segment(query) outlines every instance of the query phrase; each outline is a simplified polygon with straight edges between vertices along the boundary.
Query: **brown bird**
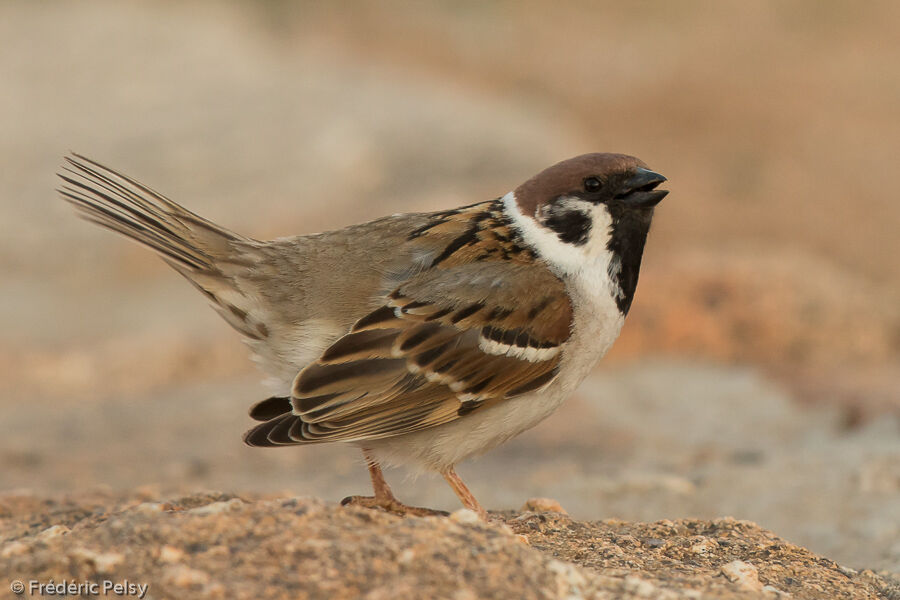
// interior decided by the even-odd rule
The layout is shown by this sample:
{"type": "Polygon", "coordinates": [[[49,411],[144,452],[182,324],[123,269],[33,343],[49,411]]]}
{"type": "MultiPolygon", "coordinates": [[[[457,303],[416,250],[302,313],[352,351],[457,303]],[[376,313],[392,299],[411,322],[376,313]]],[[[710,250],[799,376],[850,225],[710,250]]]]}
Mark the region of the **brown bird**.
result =
{"type": "Polygon", "coordinates": [[[228,323],[243,335],[258,361],[279,385],[278,394],[251,407],[250,416],[262,422],[244,435],[251,447],[347,442],[362,448],[373,481],[374,497],[348,497],[344,502],[415,514],[435,512],[400,504],[384,479],[380,466],[390,464],[441,472],[465,506],[485,517],[486,513],[454,471],[456,463],[497,446],[546,418],[569,396],[615,341],[631,304],[654,207],[668,192],[655,188],[666,179],[635,157],[599,153],[577,156],[546,169],[498,199],[433,213],[399,214],[329,232],[264,241],[241,236],[200,217],[131,178],[79,155],[68,156],[60,192],[86,218],[150,247],[197,288],[228,323]]]}

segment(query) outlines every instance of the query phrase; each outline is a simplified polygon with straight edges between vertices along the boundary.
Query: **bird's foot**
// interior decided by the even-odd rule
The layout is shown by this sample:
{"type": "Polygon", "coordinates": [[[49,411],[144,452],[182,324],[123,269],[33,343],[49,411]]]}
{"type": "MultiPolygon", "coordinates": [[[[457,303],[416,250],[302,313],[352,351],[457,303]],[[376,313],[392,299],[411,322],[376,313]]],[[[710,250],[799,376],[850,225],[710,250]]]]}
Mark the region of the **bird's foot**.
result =
{"type": "Polygon", "coordinates": [[[341,506],[359,506],[374,509],[380,509],[395,515],[404,516],[416,516],[420,517],[431,516],[448,516],[448,512],[420,507],[415,507],[406,505],[393,498],[379,498],[371,496],[350,496],[345,498],[341,502],[341,506]]]}

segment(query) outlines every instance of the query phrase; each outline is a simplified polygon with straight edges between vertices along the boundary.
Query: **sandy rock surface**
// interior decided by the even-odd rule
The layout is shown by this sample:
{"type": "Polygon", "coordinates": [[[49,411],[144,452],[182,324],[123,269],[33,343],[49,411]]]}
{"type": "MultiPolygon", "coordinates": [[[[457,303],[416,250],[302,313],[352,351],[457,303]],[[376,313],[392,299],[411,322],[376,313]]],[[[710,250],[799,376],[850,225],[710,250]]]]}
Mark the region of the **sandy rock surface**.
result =
{"type": "MultiPolygon", "coordinates": [[[[55,499],[25,494],[0,496],[0,570],[13,582],[109,581],[148,585],[144,598],[490,598],[900,598],[900,580],[870,571],[857,572],[790,543],[750,522],[727,518],[710,521],[688,520],[635,523],[620,521],[580,522],[558,512],[494,513],[488,525],[469,518],[464,510],[447,517],[402,518],[377,511],[340,507],[311,497],[243,497],[211,492],[171,500],[102,494],[84,494],[55,499]]],[[[548,505],[547,498],[534,505],[548,505]]]]}
{"type": "MultiPolygon", "coordinates": [[[[848,430],[838,407],[803,408],[782,388],[753,370],[649,361],[641,366],[607,368],[587,378],[577,394],[541,425],[480,458],[460,464],[458,471],[485,507],[496,510],[520,508],[527,497],[555,498],[577,520],[617,519],[640,522],[680,518],[714,519],[725,514],[755,522],[805,547],[855,569],[885,569],[900,574],[900,461],[898,420],[883,416],[848,430]]],[[[246,415],[247,406],[266,392],[253,378],[203,385],[185,386],[137,396],[77,401],[65,396],[28,396],[2,405],[4,430],[0,445],[0,491],[28,490],[42,497],[104,489],[125,493],[144,488],[149,498],[174,496],[204,489],[239,490],[243,493],[316,496],[330,502],[369,491],[369,479],[358,449],[343,444],[273,449],[248,448],[240,442],[240,435],[252,422],[246,415]]],[[[385,475],[402,502],[453,511],[460,503],[440,476],[409,477],[403,469],[390,469],[385,475]]]]}

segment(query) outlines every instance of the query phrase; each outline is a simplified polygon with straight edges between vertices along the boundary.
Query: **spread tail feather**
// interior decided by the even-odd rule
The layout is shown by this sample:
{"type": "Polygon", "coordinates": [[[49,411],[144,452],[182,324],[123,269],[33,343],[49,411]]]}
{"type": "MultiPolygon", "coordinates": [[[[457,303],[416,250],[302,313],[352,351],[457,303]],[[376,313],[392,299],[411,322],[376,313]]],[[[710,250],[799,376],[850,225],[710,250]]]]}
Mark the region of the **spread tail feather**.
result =
{"type": "Polygon", "coordinates": [[[259,242],[234,233],[199,216],[132,178],[81,155],[73,153],[65,158],[67,163],[59,174],[64,183],[57,191],[87,220],[131,238],[154,251],[205,295],[227,322],[245,336],[258,340],[269,335],[265,324],[255,316],[258,306],[231,274],[236,269],[253,266],[253,249],[259,242]],[[228,273],[223,272],[223,265],[229,269],[228,273]]]}
{"type": "Polygon", "coordinates": [[[83,218],[124,235],[154,250],[175,266],[194,271],[217,272],[215,261],[233,252],[233,243],[248,240],[197,215],[128,176],[111,169],[81,155],[73,153],[65,159],[68,164],[58,176],[65,182],[58,192],[77,209],[83,218]]]}

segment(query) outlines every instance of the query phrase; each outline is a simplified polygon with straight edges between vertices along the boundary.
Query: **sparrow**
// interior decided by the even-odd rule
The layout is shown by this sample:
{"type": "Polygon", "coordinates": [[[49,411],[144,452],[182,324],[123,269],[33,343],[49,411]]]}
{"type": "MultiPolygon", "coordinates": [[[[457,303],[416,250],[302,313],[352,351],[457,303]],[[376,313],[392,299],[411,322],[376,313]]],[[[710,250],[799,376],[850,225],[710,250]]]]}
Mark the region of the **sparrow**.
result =
{"type": "Polygon", "coordinates": [[[382,466],[403,466],[419,471],[439,471],[465,506],[486,519],[487,513],[456,473],[455,464],[499,445],[548,417],[576,388],[613,344],[631,307],[654,207],[669,193],[656,188],[666,179],[637,158],[621,154],[594,153],[574,157],[549,167],[497,199],[437,212],[398,214],[332,231],[263,241],[245,237],[206,220],[132,178],[76,153],[66,157],[59,192],[85,218],[149,247],[193,285],[246,341],[255,358],[276,384],[279,393],[252,406],[249,415],[260,423],[243,435],[247,445],[265,447],[345,442],[362,448],[375,495],[346,497],[343,502],[403,514],[432,514],[437,511],[404,505],[394,495],[383,475],[382,466]]]}

